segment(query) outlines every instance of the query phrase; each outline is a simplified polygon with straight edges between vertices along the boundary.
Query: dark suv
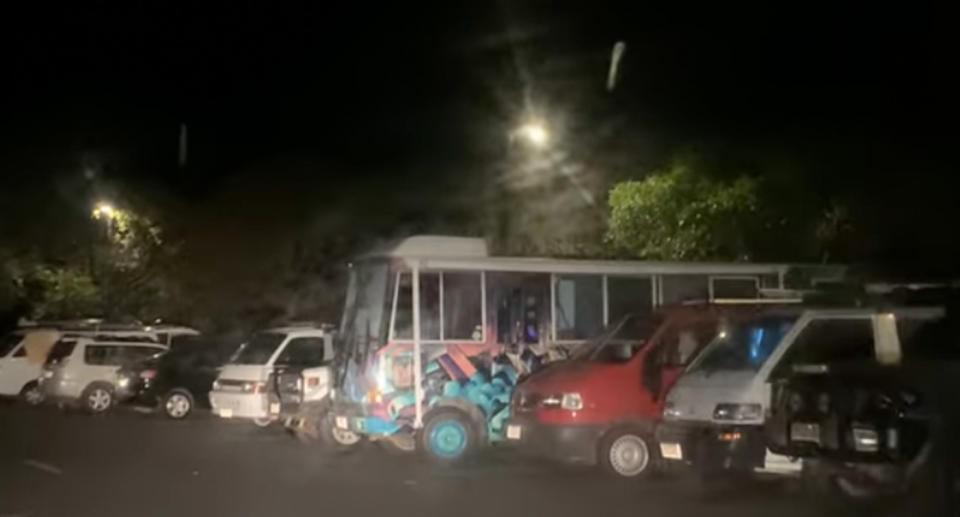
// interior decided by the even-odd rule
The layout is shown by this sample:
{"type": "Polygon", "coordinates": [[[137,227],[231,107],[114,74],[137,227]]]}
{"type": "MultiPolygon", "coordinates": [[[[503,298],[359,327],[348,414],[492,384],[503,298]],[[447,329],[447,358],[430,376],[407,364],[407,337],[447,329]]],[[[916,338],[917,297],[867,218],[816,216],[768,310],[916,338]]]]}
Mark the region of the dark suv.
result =
{"type": "Polygon", "coordinates": [[[166,416],[175,419],[186,418],[196,407],[209,408],[208,393],[221,365],[227,361],[229,355],[224,349],[199,337],[191,337],[190,341],[180,343],[169,352],[161,356],[122,368],[118,373],[123,397],[125,402],[135,405],[161,409],[166,416]]]}

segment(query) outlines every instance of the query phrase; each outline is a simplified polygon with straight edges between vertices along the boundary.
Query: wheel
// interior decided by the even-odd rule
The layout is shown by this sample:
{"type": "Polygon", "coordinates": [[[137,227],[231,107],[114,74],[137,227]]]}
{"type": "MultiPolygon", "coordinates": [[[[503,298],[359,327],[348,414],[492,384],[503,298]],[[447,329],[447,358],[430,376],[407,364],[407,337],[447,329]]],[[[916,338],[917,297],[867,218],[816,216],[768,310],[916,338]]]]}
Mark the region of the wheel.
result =
{"type": "Polygon", "coordinates": [[[253,423],[260,428],[264,428],[268,427],[276,421],[276,419],[272,417],[262,417],[260,418],[254,418],[253,423]]]}
{"type": "Polygon", "coordinates": [[[599,450],[599,457],[602,468],[609,473],[622,478],[638,478],[648,475],[653,469],[652,440],[644,433],[638,430],[629,428],[615,430],[609,433],[601,440],[599,450]]]}
{"type": "Polygon", "coordinates": [[[452,408],[438,409],[428,416],[419,437],[419,446],[430,460],[439,463],[446,464],[458,462],[469,456],[472,451],[477,447],[478,434],[472,421],[464,412],[452,408]]]}
{"type": "Polygon", "coordinates": [[[167,394],[163,402],[163,408],[166,415],[172,419],[183,419],[191,413],[194,404],[192,398],[188,392],[181,390],[174,390],[167,394]]]}
{"type": "Polygon", "coordinates": [[[24,386],[20,393],[21,400],[26,404],[32,406],[37,406],[44,402],[45,398],[45,395],[36,381],[32,381],[24,386]]]}
{"type": "Polygon", "coordinates": [[[334,418],[328,414],[321,417],[318,422],[317,428],[321,441],[327,449],[333,452],[342,454],[357,451],[364,441],[362,435],[346,429],[341,429],[335,425],[334,418]]]}
{"type": "Polygon", "coordinates": [[[112,388],[106,385],[99,384],[95,384],[85,389],[82,395],[82,404],[87,411],[94,414],[100,414],[105,412],[111,408],[115,401],[114,393],[112,388]]]}

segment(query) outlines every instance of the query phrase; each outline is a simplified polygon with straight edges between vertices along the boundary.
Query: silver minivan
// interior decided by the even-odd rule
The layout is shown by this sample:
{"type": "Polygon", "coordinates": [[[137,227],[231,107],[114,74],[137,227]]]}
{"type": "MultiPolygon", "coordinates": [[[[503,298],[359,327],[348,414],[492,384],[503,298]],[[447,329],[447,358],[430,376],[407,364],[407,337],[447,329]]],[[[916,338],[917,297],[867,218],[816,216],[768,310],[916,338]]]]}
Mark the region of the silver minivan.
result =
{"type": "Polygon", "coordinates": [[[90,413],[101,413],[110,409],[117,400],[116,393],[120,379],[117,374],[118,367],[166,352],[167,348],[156,343],[143,342],[99,341],[87,338],[62,339],[55,344],[48,354],[39,382],[41,389],[47,398],[61,402],[78,403],[90,413]]]}

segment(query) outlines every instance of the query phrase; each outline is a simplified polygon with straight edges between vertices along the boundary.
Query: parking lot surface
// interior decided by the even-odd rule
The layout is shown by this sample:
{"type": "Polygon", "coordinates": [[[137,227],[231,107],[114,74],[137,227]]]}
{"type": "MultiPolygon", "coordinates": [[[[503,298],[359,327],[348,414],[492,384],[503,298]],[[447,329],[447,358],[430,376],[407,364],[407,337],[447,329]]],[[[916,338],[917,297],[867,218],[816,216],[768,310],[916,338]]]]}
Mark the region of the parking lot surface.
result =
{"type": "Polygon", "coordinates": [[[415,456],[392,455],[373,445],[348,456],[331,456],[315,445],[302,444],[279,428],[258,429],[251,423],[221,420],[203,413],[180,422],[122,409],[99,417],[76,412],[2,404],[0,408],[0,517],[29,516],[276,515],[506,516],[694,516],[781,517],[848,513],[826,508],[783,483],[757,482],[705,496],[677,476],[663,476],[639,482],[623,482],[605,477],[592,469],[567,467],[525,459],[504,450],[492,450],[469,465],[443,469],[425,463],[415,456]]]}

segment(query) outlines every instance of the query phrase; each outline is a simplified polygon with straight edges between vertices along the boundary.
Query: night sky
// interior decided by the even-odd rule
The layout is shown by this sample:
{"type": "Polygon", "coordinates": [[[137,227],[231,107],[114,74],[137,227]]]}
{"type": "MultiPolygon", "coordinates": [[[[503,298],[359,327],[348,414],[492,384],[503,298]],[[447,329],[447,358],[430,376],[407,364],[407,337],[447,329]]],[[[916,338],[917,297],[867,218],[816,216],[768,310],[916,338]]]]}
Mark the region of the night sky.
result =
{"type": "Polygon", "coordinates": [[[2,23],[3,108],[0,148],[5,211],[0,228],[9,233],[25,227],[24,210],[55,200],[86,211],[92,196],[114,193],[132,203],[141,201],[178,227],[208,225],[210,235],[228,227],[246,245],[272,231],[264,220],[297,221],[324,218],[328,233],[362,219],[378,232],[458,229],[457,221],[476,206],[473,190],[502,158],[507,131],[523,118],[525,105],[562,121],[570,151],[609,167],[611,177],[643,177],[681,149],[704,148],[749,172],[752,162],[783,163],[817,192],[845,192],[883,209],[873,221],[862,261],[912,262],[920,255],[951,263],[958,249],[944,223],[957,215],[953,184],[957,110],[954,45],[945,14],[911,4],[846,6],[810,3],[704,6],[683,3],[413,2],[287,5],[253,2],[196,3],[192,2],[83,2],[6,14],[2,23]],[[603,89],[611,47],[618,39],[628,44],[616,90],[603,89]],[[179,124],[189,127],[189,158],[186,168],[176,165],[179,124]],[[84,172],[95,177],[94,193],[84,172]]]}

